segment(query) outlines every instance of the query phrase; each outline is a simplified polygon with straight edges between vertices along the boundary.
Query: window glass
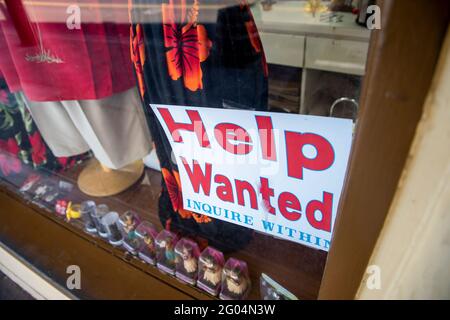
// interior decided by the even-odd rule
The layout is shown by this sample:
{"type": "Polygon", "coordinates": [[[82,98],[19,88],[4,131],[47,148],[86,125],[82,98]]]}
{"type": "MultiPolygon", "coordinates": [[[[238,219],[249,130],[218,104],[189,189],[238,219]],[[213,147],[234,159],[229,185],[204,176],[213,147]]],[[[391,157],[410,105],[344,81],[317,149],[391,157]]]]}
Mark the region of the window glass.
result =
{"type": "MultiPolygon", "coordinates": [[[[182,182],[187,175],[186,167],[180,167],[173,143],[182,142],[182,132],[167,134],[167,126],[151,105],[193,107],[200,112],[207,108],[219,109],[242,118],[270,112],[287,121],[322,121],[341,118],[356,122],[371,32],[367,27],[367,6],[373,2],[361,0],[306,1],[284,0],[137,0],[53,1],[2,1],[0,5],[0,171],[2,187],[18,193],[30,205],[48,209],[41,214],[53,215],[84,230],[92,237],[124,250],[147,263],[149,270],[166,273],[210,295],[228,299],[313,299],[317,297],[330,241],[317,239],[310,234],[297,235],[297,241],[246,226],[239,216],[236,224],[186,207],[183,199],[182,182]]],[[[242,192],[242,201],[251,202],[254,191],[261,214],[284,205],[283,217],[289,220],[306,219],[307,204],[302,202],[302,190],[267,204],[263,195],[264,179],[259,184],[242,192]]],[[[167,119],[189,131],[196,115],[192,113],[182,121],[168,110],[167,119]]],[[[222,138],[233,146],[243,142],[249,148],[249,137],[234,131],[235,136],[222,138]]],[[[325,194],[308,218],[320,224],[325,218],[317,213],[326,203],[325,194]]],[[[322,149],[316,145],[315,149],[305,152],[304,163],[319,158],[322,149]]],[[[334,131],[334,122],[323,122],[322,129],[334,131]]],[[[233,184],[233,194],[239,199],[239,184],[233,184]]],[[[228,170],[239,172],[243,167],[237,163],[228,170]]],[[[323,170],[330,167],[321,162],[315,170],[323,170]]],[[[222,120],[220,114],[212,113],[217,121],[222,120]]],[[[343,178],[345,174],[345,164],[340,170],[343,178]]],[[[303,144],[315,146],[311,139],[303,144]]],[[[298,146],[299,136],[291,141],[298,146]]],[[[339,197],[332,204],[336,210],[339,197]]]]}

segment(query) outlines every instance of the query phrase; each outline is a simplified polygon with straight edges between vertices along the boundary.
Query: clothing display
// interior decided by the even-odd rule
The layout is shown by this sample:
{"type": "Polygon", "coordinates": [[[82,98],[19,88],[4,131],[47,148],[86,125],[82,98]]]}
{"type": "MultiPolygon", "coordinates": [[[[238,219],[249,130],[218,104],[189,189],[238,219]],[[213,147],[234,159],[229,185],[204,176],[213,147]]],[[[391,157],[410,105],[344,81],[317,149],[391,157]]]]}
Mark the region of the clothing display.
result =
{"type": "MultiPolygon", "coordinates": [[[[352,162],[355,157],[365,159],[381,150],[361,147],[381,122],[377,110],[383,94],[372,95],[373,80],[384,72],[383,65],[398,57],[417,65],[407,54],[415,43],[400,50],[394,41],[414,24],[408,22],[408,15],[427,19],[446,9],[444,5],[409,6],[406,15],[400,6],[373,6],[375,21],[358,26],[359,4],[370,0],[4,0],[0,2],[0,257],[0,265],[14,276],[17,266],[45,276],[46,283],[58,284],[51,296],[78,299],[177,299],[222,300],[230,314],[247,313],[232,301],[247,300],[312,300],[326,295],[335,282],[329,271],[330,257],[339,262],[335,241],[351,240],[341,222],[345,220],[360,234],[352,205],[363,193],[352,194],[358,175],[352,162]],[[380,30],[380,12],[388,14],[385,24],[380,30]],[[375,48],[384,59],[373,59],[375,48]],[[360,118],[358,105],[366,109],[360,118]]],[[[431,50],[420,69],[428,78],[411,84],[411,90],[420,89],[420,96],[412,94],[419,107],[443,46],[445,23],[444,13],[417,32],[431,50]]],[[[390,112],[404,128],[413,128],[421,115],[416,107],[413,124],[407,112],[390,112]]],[[[400,71],[390,73],[392,91],[409,97],[400,71]]],[[[48,297],[48,290],[19,278],[36,297],[48,297]]],[[[177,315],[206,315],[181,304],[168,312],[177,315]]],[[[404,136],[398,144],[404,158],[412,137],[404,136]]],[[[394,162],[394,176],[403,169],[394,162]]],[[[351,264],[342,269],[354,271],[351,264]]]]}
{"type": "MultiPolygon", "coordinates": [[[[69,28],[66,24],[67,12],[64,6],[55,8],[54,16],[65,18],[61,21],[54,21],[41,10],[38,5],[19,1],[5,1],[0,7],[6,19],[0,23],[0,68],[13,91],[22,91],[30,111],[44,139],[54,154],[63,157],[78,155],[91,149],[101,164],[113,169],[119,169],[149,154],[151,146],[151,140],[145,117],[136,89],[129,49],[129,28],[127,10],[108,10],[100,6],[100,1],[88,2],[92,8],[85,12],[79,28],[69,28]]],[[[115,1],[119,5],[123,1],[115,1]]],[[[87,3],[80,1],[79,5],[87,3]]]]}
{"type": "MultiPolygon", "coordinates": [[[[80,28],[70,28],[65,24],[69,16],[65,5],[53,7],[51,16],[35,4],[12,0],[0,4],[0,10],[5,19],[0,21],[0,67],[12,92],[22,90],[31,101],[52,101],[101,99],[129,89],[135,85],[129,53],[129,28],[126,10],[103,11],[100,5],[102,1],[89,1],[91,8],[84,13],[80,28]]],[[[71,4],[82,4],[86,1],[72,1],[71,4]]],[[[123,4],[122,0],[116,0],[109,3],[123,4]]]]}
{"type": "MultiPolygon", "coordinates": [[[[82,159],[82,157],[56,157],[51,151],[43,140],[33,120],[30,115],[20,94],[14,94],[9,91],[3,78],[0,78],[0,175],[11,180],[11,176],[22,174],[25,166],[35,169],[49,171],[58,171],[74,165],[77,161],[82,159]]],[[[26,175],[20,178],[26,179],[26,175]]]]}
{"type": "Polygon", "coordinates": [[[159,212],[162,223],[168,228],[181,233],[204,237],[212,245],[226,251],[235,250],[246,245],[252,237],[252,230],[188,211],[182,208],[181,189],[177,165],[171,160],[171,148],[162,128],[149,106],[150,103],[204,107],[267,110],[268,91],[267,84],[267,67],[261,42],[250,10],[245,1],[227,0],[218,1],[176,0],[130,1],[130,16],[133,23],[131,35],[131,51],[137,79],[163,175],[162,192],[159,199],[159,212]],[[151,14],[141,8],[143,4],[161,6],[151,14]]]}
{"type": "Polygon", "coordinates": [[[98,161],[111,169],[119,169],[133,162],[146,156],[151,151],[151,140],[143,109],[142,109],[136,87],[104,99],[94,100],[78,100],[39,102],[29,100],[25,97],[29,109],[43,137],[55,155],[60,156],[72,156],[91,150],[98,161]]]}

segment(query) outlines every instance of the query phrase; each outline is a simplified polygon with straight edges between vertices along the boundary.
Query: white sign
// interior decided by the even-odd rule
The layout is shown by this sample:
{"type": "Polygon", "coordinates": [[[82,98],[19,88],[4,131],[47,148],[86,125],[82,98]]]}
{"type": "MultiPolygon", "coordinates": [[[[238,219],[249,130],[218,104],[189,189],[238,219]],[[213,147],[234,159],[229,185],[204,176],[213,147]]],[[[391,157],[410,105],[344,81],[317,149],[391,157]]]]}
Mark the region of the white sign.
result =
{"type": "Polygon", "coordinates": [[[328,251],[339,201],[343,185],[352,139],[352,121],[344,119],[251,111],[203,108],[163,105],[151,105],[169,140],[179,169],[184,209],[246,227],[281,238],[323,250],[328,251]]]}

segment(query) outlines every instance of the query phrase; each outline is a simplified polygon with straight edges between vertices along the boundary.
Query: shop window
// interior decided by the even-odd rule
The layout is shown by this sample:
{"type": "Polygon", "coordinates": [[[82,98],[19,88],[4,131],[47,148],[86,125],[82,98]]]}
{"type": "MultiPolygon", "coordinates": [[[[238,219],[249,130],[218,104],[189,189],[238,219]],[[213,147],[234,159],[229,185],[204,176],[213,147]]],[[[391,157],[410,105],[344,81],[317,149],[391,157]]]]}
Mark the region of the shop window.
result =
{"type": "MultiPolygon", "coordinates": [[[[152,105],[163,105],[251,112],[239,114],[245,117],[265,111],[285,117],[314,116],[318,124],[324,118],[357,120],[361,84],[364,78],[370,31],[357,23],[364,1],[328,1],[146,0],[124,1],[82,1],[68,9],[64,3],[55,6],[43,1],[5,1],[1,3],[0,38],[0,171],[2,188],[14,189],[29,205],[43,208],[42,214],[51,215],[86,232],[88,236],[125,251],[148,264],[147,269],[183,280],[186,287],[194,287],[208,295],[229,299],[313,299],[317,296],[330,242],[306,233],[300,237],[304,244],[246,226],[238,217],[238,224],[200,213],[198,202],[186,209],[179,170],[187,170],[173,161],[171,138],[152,105]]],[[[250,187],[235,179],[231,190],[238,200],[266,213],[271,210],[262,205],[261,185],[250,187]]],[[[306,219],[306,211],[296,212],[307,207],[300,191],[294,196],[285,194],[272,204],[278,211],[284,205],[283,214],[289,220],[306,219]]],[[[314,200],[323,206],[328,196],[324,193],[322,198],[314,200]]],[[[318,146],[309,158],[318,157],[318,146]]],[[[336,212],[339,198],[335,198],[333,207],[336,212]]],[[[321,163],[316,170],[331,166],[321,163]]],[[[191,130],[185,120],[183,130],[191,130]]],[[[298,143],[295,133],[292,137],[293,144],[298,143]]],[[[247,135],[236,138],[247,141],[247,135]]],[[[345,162],[340,174],[345,175],[345,162]]]]}

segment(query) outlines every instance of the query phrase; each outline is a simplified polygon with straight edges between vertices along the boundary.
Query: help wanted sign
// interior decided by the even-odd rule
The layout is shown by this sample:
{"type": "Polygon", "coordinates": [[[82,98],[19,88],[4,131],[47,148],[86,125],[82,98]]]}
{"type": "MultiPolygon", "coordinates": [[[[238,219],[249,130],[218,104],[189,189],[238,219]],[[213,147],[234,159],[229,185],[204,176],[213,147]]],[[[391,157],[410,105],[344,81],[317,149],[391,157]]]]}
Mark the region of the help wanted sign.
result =
{"type": "Polygon", "coordinates": [[[345,119],[239,110],[217,109],[162,105],[151,105],[169,140],[173,150],[173,157],[179,168],[184,209],[256,230],[270,235],[328,251],[347,166],[352,140],[352,121],[345,119]]]}

